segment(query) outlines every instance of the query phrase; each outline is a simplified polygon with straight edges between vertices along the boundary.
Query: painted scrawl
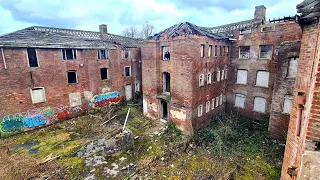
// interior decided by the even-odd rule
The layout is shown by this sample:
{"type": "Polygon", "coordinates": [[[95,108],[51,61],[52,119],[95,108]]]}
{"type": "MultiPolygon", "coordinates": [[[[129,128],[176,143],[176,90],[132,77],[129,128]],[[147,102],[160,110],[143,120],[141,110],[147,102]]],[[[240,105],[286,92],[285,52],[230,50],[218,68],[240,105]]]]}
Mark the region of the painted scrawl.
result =
{"type": "Polygon", "coordinates": [[[121,99],[120,92],[114,91],[116,92],[111,92],[98,95],[95,95],[89,102],[89,106],[93,108],[104,107],[108,105],[115,104],[117,104],[120,100],[121,99]]]}

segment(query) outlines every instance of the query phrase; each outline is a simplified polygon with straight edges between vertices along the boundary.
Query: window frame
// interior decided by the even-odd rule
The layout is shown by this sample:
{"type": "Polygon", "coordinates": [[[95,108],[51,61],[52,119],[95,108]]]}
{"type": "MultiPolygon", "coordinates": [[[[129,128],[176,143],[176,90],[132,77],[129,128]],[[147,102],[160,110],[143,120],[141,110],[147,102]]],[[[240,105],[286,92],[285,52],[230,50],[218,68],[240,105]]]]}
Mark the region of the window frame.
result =
{"type": "Polygon", "coordinates": [[[219,96],[218,96],[214,99],[216,99],[216,104],[215,102],[216,108],[219,106],[219,96]]]}
{"type": "Polygon", "coordinates": [[[244,69],[237,69],[236,83],[237,84],[243,85],[247,85],[248,83],[248,70],[244,69]],[[239,82],[238,79],[239,71],[245,71],[246,73],[246,82],[244,83],[239,82]]]}
{"type": "Polygon", "coordinates": [[[30,88],[30,92],[32,104],[38,104],[47,102],[46,96],[45,89],[44,87],[33,87],[35,88],[30,88]],[[39,102],[34,102],[33,90],[37,90],[35,89],[42,89],[43,90],[44,100],[45,101],[39,102]]]}
{"type": "Polygon", "coordinates": [[[288,60],[288,64],[286,78],[296,78],[298,67],[299,57],[290,57],[288,60]],[[291,61],[293,58],[296,62],[297,60],[296,67],[296,71],[294,76],[290,75],[290,67],[291,61]]]}
{"type": "Polygon", "coordinates": [[[202,104],[198,105],[198,109],[197,107],[198,111],[198,117],[201,117],[203,114],[203,105],[202,104]]]}
{"type": "Polygon", "coordinates": [[[199,77],[199,87],[203,87],[205,82],[204,78],[204,74],[200,74],[199,77]],[[202,80],[202,81],[201,82],[201,80],[202,80]]]}
{"type": "Polygon", "coordinates": [[[214,110],[215,108],[215,99],[214,97],[211,101],[211,109],[214,110]]]}
{"type": "Polygon", "coordinates": [[[273,45],[259,45],[259,54],[258,58],[262,60],[272,60],[273,56],[272,58],[273,54],[273,45]],[[269,58],[262,58],[261,56],[261,52],[262,46],[268,47],[266,46],[271,46],[271,57],[269,58]]]}
{"type": "Polygon", "coordinates": [[[170,46],[161,46],[162,58],[163,61],[169,61],[171,58],[171,53],[170,46]],[[170,55],[170,58],[169,59],[165,59],[165,53],[164,49],[167,48],[168,48],[168,51],[170,55]]]}
{"type": "Polygon", "coordinates": [[[207,73],[207,84],[211,84],[212,82],[212,74],[211,73],[207,73]]]}
{"type": "Polygon", "coordinates": [[[250,54],[251,46],[239,46],[239,54],[238,59],[245,60],[250,59],[250,54]],[[244,58],[243,57],[242,55],[241,57],[242,52],[244,52],[248,53],[248,57],[244,58]],[[250,49],[247,51],[241,51],[241,48],[244,48],[247,47],[250,49]]]}
{"type": "Polygon", "coordinates": [[[65,61],[74,61],[78,60],[78,58],[77,49],[66,48],[62,48],[64,49],[61,49],[62,55],[62,59],[65,61]],[[67,54],[67,50],[71,50],[72,52],[72,59],[68,59],[67,54]]]}
{"type": "Polygon", "coordinates": [[[76,84],[80,83],[78,81],[78,79],[77,70],[68,70],[67,73],[67,81],[69,85],[76,84]],[[74,83],[69,83],[69,77],[68,73],[71,72],[75,72],[76,82],[74,83]]]}
{"type": "Polygon", "coordinates": [[[108,53],[108,49],[101,49],[97,50],[98,61],[99,60],[105,60],[109,59],[108,53]],[[104,57],[105,58],[101,57],[101,52],[104,51],[104,57]]]}
{"type": "Polygon", "coordinates": [[[204,58],[205,52],[205,44],[201,44],[200,49],[200,57],[203,58],[204,58]]]}
{"type": "Polygon", "coordinates": [[[207,101],[206,104],[206,113],[210,112],[211,108],[210,103],[210,101],[207,101]]]}
{"type": "Polygon", "coordinates": [[[124,69],[124,77],[131,77],[132,75],[131,66],[125,66],[124,69]],[[126,68],[129,68],[129,76],[126,75],[126,68]]]}
{"type": "Polygon", "coordinates": [[[263,97],[257,96],[254,97],[253,110],[255,112],[262,113],[266,113],[267,109],[267,99],[263,97]],[[255,109],[256,99],[259,98],[266,100],[265,101],[265,103],[264,112],[260,111],[255,109]]]}
{"type": "Polygon", "coordinates": [[[246,95],[239,93],[235,93],[235,98],[234,107],[245,109],[246,101],[246,95]],[[237,97],[241,98],[245,98],[244,99],[243,107],[239,106],[238,107],[236,103],[237,101],[237,97]]]}
{"type": "Polygon", "coordinates": [[[28,67],[31,68],[40,68],[40,66],[37,54],[38,54],[37,49],[35,48],[29,47],[31,48],[26,48],[26,51],[28,63],[28,67]],[[30,61],[28,49],[34,49],[35,53],[36,63],[37,61],[37,66],[35,67],[30,65],[30,61]]]}
{"type": "Polygon", "coordinates": [[[209,45],[208,50],[208,57],[212,57],[213,46],[211,45],[209,45]]]}
{"type": "Polygon", "coordinates": [[[100,74],[102,82],[104,80],[109,80],[109,69],[104,67],[102,68],[100,68],[100,74]],[[107,78],[106,79],[102,79],[102,69],[106,69],[106,76],[107,78]]]}
{"type": "Polygon", "coordinates": [[[256,87],[260,87],[269,88],[270,74],[270,72],[265,70],[258,70],[256,73],[256,80],[255,85],[256,87]],[[258,73],[260,72],[264,72],[268,73],[268,77],[267,86],[259,85],[257,84],[258,80],[258,73]]]}

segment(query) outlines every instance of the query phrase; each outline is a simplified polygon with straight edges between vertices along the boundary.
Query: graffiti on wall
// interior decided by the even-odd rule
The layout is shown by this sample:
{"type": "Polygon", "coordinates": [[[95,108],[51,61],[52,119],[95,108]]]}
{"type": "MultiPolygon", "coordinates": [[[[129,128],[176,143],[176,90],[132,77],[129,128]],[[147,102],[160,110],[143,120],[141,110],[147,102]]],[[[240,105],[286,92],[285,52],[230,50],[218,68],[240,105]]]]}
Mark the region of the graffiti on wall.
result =
{"type": "Polygon", "coordinates": [[[120,92],[114,91],[116,92],[111,92],[93,96],[89,102],[89,106],[93,108],[104,107],[108,105],[115,104],[117,104],[121,99],[120,92]]]}
{"type": "Polygon", "coordinates": [[[78,116],[84,113],[84,108],[83,110],[81,106],[70,107],[64,106],[59,106],[53,109],[51,107],[35,109],[24,112],[23,113],[9,114],[0,119],[0,130],[1,136],[8,136],[21,132],[33,130],[39,127],[45,126],[49,125],[58,120],[70,118],[78,116]]]}

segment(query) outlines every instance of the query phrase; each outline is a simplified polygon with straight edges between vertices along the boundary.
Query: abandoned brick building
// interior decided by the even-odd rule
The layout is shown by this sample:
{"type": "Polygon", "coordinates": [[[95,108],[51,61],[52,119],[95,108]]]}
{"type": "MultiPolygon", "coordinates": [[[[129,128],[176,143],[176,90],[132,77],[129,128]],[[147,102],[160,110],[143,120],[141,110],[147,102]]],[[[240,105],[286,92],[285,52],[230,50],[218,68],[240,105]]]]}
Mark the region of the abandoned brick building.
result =
{"type": "Polygon", "coordinates": [[[85,105],[95,95],[111,91],[119,91],[126,100],[130,100],[135,96],[135,92],[140,92],[141,88],[141,57],[139,45],[142,41],[141,40],[128,38],[108,33],[106,25],[100,25],[100,32],[95,32],[43,27],[31,27],[1,36],[0,37],[0,95],[2,99],[1,103],[0,116],[3,117],[9,114],[21,113],[34,108],[66,106],[67,107],[75,107],[85,105]]]}

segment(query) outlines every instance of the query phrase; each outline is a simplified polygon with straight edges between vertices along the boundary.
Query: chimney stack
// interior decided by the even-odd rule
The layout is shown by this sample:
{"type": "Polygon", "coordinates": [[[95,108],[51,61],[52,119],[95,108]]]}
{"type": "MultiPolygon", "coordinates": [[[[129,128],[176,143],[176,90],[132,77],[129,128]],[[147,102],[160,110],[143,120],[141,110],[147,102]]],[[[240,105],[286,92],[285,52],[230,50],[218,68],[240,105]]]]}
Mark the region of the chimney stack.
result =
{"type": "Polygon", "coordinates": [[[102,35],[106,36],[108,33],[107,29],[107,25],[106,24],[102,24],[100,25],[99,26],[99,31],[102,35]]]}
{"type": "Polygon", "coordinates": [[[257,6],[255,7],[254,20],[255,23],[264,23],[266,19],[266,7],[263,5],[259,5],[261,6],[257,6]]]}

